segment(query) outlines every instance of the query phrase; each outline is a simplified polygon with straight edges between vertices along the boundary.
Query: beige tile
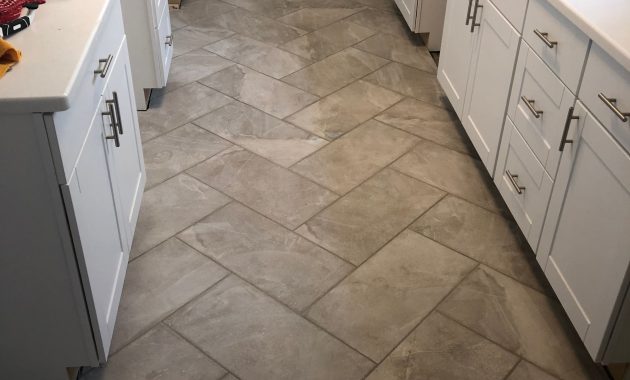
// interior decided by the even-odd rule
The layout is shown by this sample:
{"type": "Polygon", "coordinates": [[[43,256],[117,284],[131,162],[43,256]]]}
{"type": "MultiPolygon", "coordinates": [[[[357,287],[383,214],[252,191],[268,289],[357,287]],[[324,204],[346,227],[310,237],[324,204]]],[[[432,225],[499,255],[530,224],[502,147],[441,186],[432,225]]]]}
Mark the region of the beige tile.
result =
{"type": "Polygon", "coordinates": [[[313,104],[288,118],[288,121],[323,138],[334,139],[347,132],[399,101],[403,97],[391,91],[364,81],[358,81],[344,88],[313,104]]]}
{"type": "Polygon", "coordinates": [[[363,0],[362,3],[373,7],[374,5],[369,3],[378,3],[376,7],[384,9],[367,9],[348,18],[347,21],[361,25],[371,30],[386,33],[405,38],[412,38],[413,34],[410,30],[402,16],[394,4],[381,4],[389,0],[363,0]]]}
{"type": "Polygon", "coordinates": [[[366,77],[365,80],[400,93],[434,105],[449,109],[450,106],[437,80],[436,75],[394,62],[387,65],[366,77]]]}
{"type": "Polygon", "coordinates": [[[359,7],[350,7],[346,8],[338,7],[336,8],[332,7],[330,8],[304,8],[280,18],[277,20],[286,24],[294,26],[307,31],[314,31],[351,15],[363,9],[359,7]]]}
{"type": "Polygon", "coordinates": [[[200,82],[206,85],[279,118],[283,118],[295,112],[316,101],[317,97],[301,90],[242,66],[235,65],[201,80],[200,82]]]}
{"type": "Polygon", "coordinates": [[[189,52],[174,58],[171,67],[165,91],[171,91],[198,80],[234,64],[227,60],[205,50],[201,49],[189,52]]]}
{"type": "Polygon", "coordinates": [[[426,47],[422,42],[416,39],[405,38],[385,33],[380,33],[365,40],[356,46],[357,48],[384,58],[408,65],[415,68],[432,73],[437,73],[437,66],[426,47]]]}
{"type": "Polygon", "coordinates": [[[414,220],[433,205],[445,194],[441,191],[391,170],[385,169],[361,185],[299,228],[297,232],[323,247],[357,265],[362,263],[414,220]]]}
{"type": "Polygon", "coordinates": [[[189,52],[200,48],[211,43],[227,37],[235,33],[223,28],[218,27],[200,26],[186,26],[184,27],[173,31],[173,56],[176,57],[189,52]]]}
{"type": "Polygon", "coordinates": [[[130,263],[127,272],[122,296],[118,312],[111,351],[113,352],[133,339],[142,334],[169,314],[226,276],[229,272],[175,238],[171,238],[130,263]]]}
{"type": "Polygon", "coordinates": [[[557,380],[557,378],[548,374],[544,372],[540,369],[532,364],[526,361],[522,360],[517,366],[507,379],[508,380],[557,380]]]}
{"type": "Polygon", "coordinates": [[[320,96],[325,96],[341,88],[370,73],[388,63],[388,61],[376,56],[353,48],[349,48],[326,58],[310,66],[290,75],[282,80],[288,83],[311,93],[320,96]]]}
{"type": "Polygon", "coordinates": [[[405,380],[410,379],[421,380],[503,380],[519,359],[505,350],[471,331],[461,326],[438,313],[433,313],[419,325],[367,379],[372,380],[405,380]]]}
{"type": "Polygon", "coordinates": [[[497,211],[502,209],[497,193],[485,168],[480,161],[468,156],[424,140],[419,143],[409,152],[392,164],[393,168],[472,202],[486,208],[497,211]]]}
{"type": "Polygon", "coordinates": [[[289,228],[294,229],[337,198],[335,194],[304,178],[238,147],[234,147],[219,154],[188,171],[191,174],[204,182],[238,200],[266,216],[289,228]]]}
{"type": "Polygon", "coordinates": [[[288,167],[327,144],[327,141],[242,103],[235,102],[208,114],[197,120],[194,123],[234,143],[239,145],[284,167],[288,167]]]}
{"type": "Polygon", "coordinates": [[[311,63],[311,61],[275,47],[244,36],[236,35],[231,37],[207,46],[206,49],[262,73],[278,79],[297,71],[311,63]]]}
{"type": "Polygon", "coordinates": [[[399,11],[395,2],[391,0],[352,0],[360,4],[362,4],[368,6],[372,8],[381,9],[392,11],[399,11]]]}
{"type": "Polygon", "coordinates": [[[437,309],[480,334],[497,343],[560,378],[566,380],[595,379],[594,366],[561,308],[558,302],[491,269],[482,266],[466,279],[437,309]]]}
{"type": "Polygon", "coordinates": [[[180,310],[168,319],[167,323],[239,377],[244,379],[307,380],[346,380],[361,379],[374,366],[371,362],[342,343],[236,277],[231,276],[217,285],[209,292],[180,310]]]}
{"type": "Polygon", "coordinates": [[[283,49],[311,60],[318,61],[326,57],[353,45],[376,33],[375,32],[357,24],[347,22],[342,20],[311,33],[304,35],[284,44],[283,49]]]}
{"type": "Polygon", "coordinates": [[[410,98],[407,98],[376,117],[377,120],[393,126],[428,140],[432,141],[463,153],[473,154],[474,150],[456,114],[452,111],[410,98]]]}
{"type": "Polygon", "coordinates": [[[473,261],[412,231],[405,230],[309,309],[308,317],[333,334],[357,349],[375,361],[380,362],[432,309],[478,264],[473,261]]]}
{"type": "Polygon", "coordinates": [[[229,12],[235,9],[235,7],[222,1],[216,0],[184,0],[182,3],[182,7],[178,10],[170,10],[171,20],[172,25],[177,26],[183,26],[193,24],[200,20],[220,14],[229,12]]]}
{"type": "Polygon", "coordinates": [[[502,216],[486,210],[463,200],[451,196],[446,198],[424,215],[409,228],[462,253],[526,284],[540,290],[546,290],[545,281],[537,263],[534,254],[525,241],[521,238],[516,225],[502,216]]]}
{"type": "Polygon", "coordinates": [[[251,12],[266,16],[266,17],[275,18],[294,12],[304,6],[303,1],[289,0],[223,0],[226,2],[247,10],[251,12]]]}
{"type": "Polygon", "coordinates": [[[270,295],[298,311],[309,305],[352,270],[352,266],[309,241],[237,203],[232,203],[182,232],[179,237],[195,248],[223,265],[270,295]]]}
{"type": "Polygon", "coordinates": [[[294,166],[292,170],[340,194],[344,194],[389,164],[414,146],[420,140],[413,136],[385,125],[375,120],[370,120],[294,166]]]}

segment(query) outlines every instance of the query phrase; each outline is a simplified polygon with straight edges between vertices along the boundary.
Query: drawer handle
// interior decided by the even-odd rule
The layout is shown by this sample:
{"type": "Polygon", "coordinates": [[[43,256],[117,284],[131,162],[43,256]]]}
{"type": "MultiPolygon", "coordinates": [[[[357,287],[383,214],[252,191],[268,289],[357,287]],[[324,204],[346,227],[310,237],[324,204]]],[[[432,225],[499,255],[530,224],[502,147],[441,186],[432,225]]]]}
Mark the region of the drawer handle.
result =
{"type": "Polygon", "coordinates": [[[106,77],[110,67],[113,59],[113,55],[110,54],[106,59],[100,59],[99,62],[99,67],[96,71],[95,69],[94,71],[95,76],[96,74],[100,75],[101,79],[106,77]],[[100,66],[103,65],[103,67],[100,66]]]}
{"type": "Polygon", "coordinates": [[[471,13],[473,0],[469,0],[468,8],[466,16],[466,21],[465,25],[467,25],[467,27],[470,23],[471,18],[472,19],[471,13]]]}
{"type": "Polygon", "coordinates": [[[106,104],[115,106],[114,107],[115,113],[115,115],[113,115],[114,119],[114,123],[117,127],[120,135],[124,134],[123,129],[122,120],[117,92],[113,92],[113,98],[112,100],[108,100],[107,99],[106,104]]]}
{"type": "Polygon", "coordinates": [[[172,34],[167,36],[166,35],[166,39],[165,44],[168,46],[173,46],[173,36],[172,34]]]}
{"type": "Polygon", "coordinates": [[[610,98],[606,97],[603,93],[599,92],[598,96],[611,111],[623,122],[627,122],[630,115],[630,112],[622,112],[616,105],[617,99],[615,98],[610,98]]]}
{"type": "Polygon", "coordinates": [[[518,194],[522,194],[526,189],[526,187],[519,185],[517,181],[519,175],[515,175],[511,174],[509,170],[506,170],[506,174],[510,180],[511,183],[514,188],[518,194]]]}
{"type": "Polygon", "coordinates": [[[481,23],[476,23],[479,8],[483,8],[483,5],[479,5],[479,0],[475,0],[475,4],[474,9],[472,16],[470,16],[471,21],[472,19],[471,29],[471,33],[474,33],[475,27],[481,26],[481,23]]]}
{"type": "Polygon", "coordinates": [[[102,114],[103,116],[107,116],[111,119],[110,126],[113,131],[113,135],[109,136],[105,136],[107,140],[114,140],[115,144],[116,147],[120,147],[120,143],[118,130],[116,125],[114,105],[110,103],[109,105],[108,103],[108,112],[103,112],[102,114]]]}
{"type": "Polygon", "coordinates": [[[558,42],[549,40],[548,35],[549,34],[545,32],[541,32],[537,29],[535,29],[534,32],[549,48],[553,48],[558,45],[558,42]]]}
{"type": "Polygon", "coordinates": [[[574,116],[574,107],[571,107],[569,110],[565,124],[565,125],[560,145],[559,150],[561,153],[563,151],[565,146],[568,142],[572,144],[574,141],[570,139],[567,139],[568,133],[571,123],[571,121],[575,120],[579,120],[579,116],[574,116]]]}
{"type": "Polygon", "coordinates": [[[543,113],[543,111],[537,110],[534,107],[535,100],[531,100],[526,98],[525,96],[521,96],[521,100],[523,100],[523,101],[534,116],[536,118],[540,118],[543,113]]]}

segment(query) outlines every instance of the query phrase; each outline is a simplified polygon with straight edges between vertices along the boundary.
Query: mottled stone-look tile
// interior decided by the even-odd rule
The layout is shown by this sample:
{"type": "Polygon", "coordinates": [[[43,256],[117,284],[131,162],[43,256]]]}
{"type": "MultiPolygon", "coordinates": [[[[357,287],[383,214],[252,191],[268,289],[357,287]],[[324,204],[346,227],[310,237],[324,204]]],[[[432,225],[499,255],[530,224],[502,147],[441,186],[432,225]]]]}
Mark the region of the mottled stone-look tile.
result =
{"type": "Polygon", "coordinates": [[[304,6],[304,0],[223,0],[226,2],[247,10],[251,12],[266,16],[272,18],[276,18],[294,12],[304,6]]]}
{"type": "Polygon", "coordinates": [[[181,233],[179,237],[195,248],[223,265],[256,286],[297,311],[304,309],[353,269],[351,265],[296,234],[237,203],[232,203],[181,233]]]}
{"type": "Polygon", "coordinates": [[[489,268],[482,266],[465,279],[437,309],[482,335],[506,348],[560,378],[566,380],[597,379],[593,372],[594,366],[557,301],[489,268]]]}
{"type": "Polygon", "coordinates": [[[266,216],[291,229],[295,228],[332,202],[338,198],[334,193],[302,177],[238,147],[234,147],[220,153],[201,164],[189,170],[189,173],[213,187],[227,194],[266,216]]]}
{"type": "Polygon", "coordinates": [[[313,104],[288,118],[288,121],[319,136],[328,139],[335,139],[399,101],[403,97],[384,88],[363,81],[358,81],[313,104]]]}
{"type": "Polygon", "coordinates": [[[195,24],[196,21],[206,18],[229,12],[235,9],[235,7],[222,1],[216,0],[186,0],[182,2],[182,7],[178,10],[170,10],[172,24],[176,26],[181,25],[186,25],[195,24]]]}
{"type": "Polygon", "coordinates": [[[277,20],[286,24],[294,26],[307,31],[314,31],[340,20],[362,10],[364,8],[351,7],[353,8],[312,8],[304,8],[280,18],[277,20]]]}
{"type": "Polygon", "coordinates": [[[419,41],[408,38],[404,38],[385,33],[380,33],[367,39],[356,46],[357,48],[387,59],[408,65],[427,72],[433,73],[437,73],[437,67],[427,48],[419,41]]]}
{"type": "Polygon", "coordinates": [[[168,324],[226,367],[231,372],[244,379],[307,380],[344,380],[361,379],[374,366],[371,362],[342,343],[238,278],[230,276],[201,297],[178,311],[167,320],[168,324]]]}
{"type": "Polygon", "coordinates": [[[452,111],[410,98],[407,98],[376,117],[377,120],[393,126],[428,140],[432,141],[463,153],[472,153],[474,150],[456,114],[452,111]]]}
{"type": "Polygon", "coordinates": [[[227,60],[200,48],[174,58],[171,67],[165,91],[171,91],[193,82],[233,65],[233,63],[227,60]]]}
{"type": "Polygon", "coordinates": [[[276,163],[285,167],[290,166],[306,156],[327,144],[327,141],[242,103],[235,102],[208,114],[197,120],[194,123],[226,139],[276,163]]]}
{"type": "Polygon", "coordinates": [[[399,345],[367,379],[374,380],[503,380],[519,359],[495,344],[450,320],[439,313],[432,313],[399,345]]]}
{"type": "Polygon", "coordinates": [[[342,20],[311,33],[304,35],[284,44],[282,48],[308,59],[317,61],[353,45],[372,35],[376,32],[356,24],[347,22],[342,20]]]}
{"type": "Polygon", "coordinates": [[[117,317],[115,330],[111,350],[113,351],[132,340],[175,310],[226,276],[229,272],[175,238],[171,238],[129,264],[117,317]]]}
{"type": "Polygon", "coordinates": [[[385,125],[375,120],[370,120],[294,166],[292,170],[340,194],[344,194],[396,159],[414,146],[420,140],[413,136],[385,125]]]}
{"type": "Polygon", "coordinates": [[[558,380],[557,378],[551,375],[544,372],[540,369],[532,364],[526,361],[522,360],[517,366],[507,379],[508,380],[558,380]]]}
{"type": "MultiPolygon", "coordinates": [[[[381,9],[367,9],[348,18],[347,21],[359,24],[371,30],[395,35],[404,38],[412,38],[413,36],[401,14],[397,9],[390,9],[393,11],[385,11],[381,9]]],[[[387,0],[364,0],[363,4],[370,5],[369,2],[379,2],[381,3],[387,0]]],[[[385,3],[382,8],[389,7],[385,3]]]]}
{"type": "Polygon", "coordinates": [[[308,317],[322,327],[377,362],[382,360],[477,264],[472,260],[432,241],[412,231],[406,230],[373,256],[308,310],[308,317]]]}
{"type": "Polygon", "coordinates": [[[146,188],[149,188],[201,162],[215,154],[231,146],[232,144],[203,129],[191,124],[187,124],[168,133],[147,142],[143,146],[147,177],[146,188]]]}
{"type": "Polygon", "coordinates": [[[311,93],[320,96],[325,96],[337,90],[370,73],[388,63],[389,61],[368,53],[365,53],[357,49],[349,48],[331,56],[308,67],[290,75],[282,80],[288,83],[311,93]]]}
{"type": "Polygon", "coordinates": [[[219,27],[197,26],[185,26],[185,27],[178,29],[173,32],[173,56],[176,57],[188,52],[198,49],[204,46],[234,34],[233,32],[219,27]]]}
{"type": "Polygon", "coordinates": [[[143,379],[176,380],[220,380],[227,372],[200,351],[162,325],[158,326],[110,358],[105,366],[91,370],[81,379],[86,380],[120,380],[143,379]]]}
{"type": "Polygon", "coordinates": [[[423,140],[410,151],[394,163],[392,167],[404,173],[461,197],[483,207],[497,211],[501,211],[501,205],[496,192],[484,166],[481,162],[467,155],[448,149],[436,144],[423,140]]]}
{"type": "Polygon", "coordinates": [[[362,263],[415,219],[438,201],[444,194],[443,192],[392,170],[386,169],[359,186],[328,208],[300,227],[297,232],[358,266],[362,263]]]}
{"type": "Polygon", "coordinates": [[[273,46],[240,35],[236,35],[226,39],[215,43],[206,47],[206,49],[262,73],[278,79],[290,74],[310,64],[309,60],[277,48],[273,46]]]}
{"type": "Polygon", "coordinates": [[[441,107],[448,108],[449,104],[437,80],[436,75],[394,62],[393,62],[376,71],[365,78],[365,80],[403,94],[441,107]]]}
{"type": "Polygon", "coordinates": [[[236,65],[204,78],[201,82],[206,85],[279,118],[283,118],[316,101],[317,97],[280,81],[264,75],[242,66],[236,65]]]}
{"type": "Polygon", "coordinates": [[[141,135],[144,142],[159,135],[163,134],[194,120],[207,113],[223,106],[233,101],[232,99],[216,91],[198,83],[192,83],[176,90],[165,93],[152,99],[150,108],[146,111],[138,113],[141,135]]]}
{"type": "Polygon", "coordinates": [[[130,256],[134,258],[150,249],[199,220],[213,211],[229,202],[229,198],[186,174],[181,174],[145,192],[137,224],[132,250],[130,256]]]}
{"type": "Polygon", "coordinates": [[[535,256],[525,241],[519,236],[518,227],[512,222],[502,216],[455,197],[447,197],[423,216],[409,228],[462,253],[526,284],[540,290],[544,290],[545,286],[538,265],[535,261],[535,256]]]}

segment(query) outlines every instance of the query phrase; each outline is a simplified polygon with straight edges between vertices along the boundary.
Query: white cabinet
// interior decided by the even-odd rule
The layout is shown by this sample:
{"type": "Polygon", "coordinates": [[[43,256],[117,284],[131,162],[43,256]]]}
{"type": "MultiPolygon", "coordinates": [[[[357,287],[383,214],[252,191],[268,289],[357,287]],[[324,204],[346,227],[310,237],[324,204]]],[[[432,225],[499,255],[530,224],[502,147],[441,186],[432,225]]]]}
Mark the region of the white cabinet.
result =
{"type": "Polygon", "coordinates": [[[422,33],[429,34],[426,42],[427,48],[431,51],[440,51],[444,26],[444,19],[446,4],[446,0],[394,0],[409,27],[412,32],[417,33],[422,33]]]}

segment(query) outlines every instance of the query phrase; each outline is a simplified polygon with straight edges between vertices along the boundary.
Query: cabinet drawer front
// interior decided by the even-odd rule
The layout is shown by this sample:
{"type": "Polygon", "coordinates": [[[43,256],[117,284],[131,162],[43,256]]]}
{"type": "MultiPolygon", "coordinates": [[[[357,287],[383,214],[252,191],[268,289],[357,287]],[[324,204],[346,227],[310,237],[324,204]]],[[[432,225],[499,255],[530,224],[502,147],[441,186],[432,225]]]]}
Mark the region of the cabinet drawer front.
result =
{"type": "Polygon", "coordinates": [[[547,66],[526,44],[522,43],[515,75],[508,113],[516,127],[535,155],[553,179],[555,175],[561,154],[559,147],[563,131],[564,123],[570,108],[575,103],[575,96],[568,89],[547,66]]]}
{"type": "Polygon", "coordinates": [[[167,9],[163,14],[158,28],[156,31],[157,44],[160,46],[155,50],[160,52],[159,62],[155,62],[158,64],[157,71],[162,77],[162,81],[158,84],[162,87],[166,85],[167,80],[173,55],[173,35],[171,30],[170,15],[167,9]]]}
{"type": "Polygon", "coordinates": [[[495,178],[495,183],[521,230],[534,250],[536,249],[540,236],[547,206],[551,193],[553,182],[528,146],[511,121],[507,119],[495,178]]]}
{"type": "Polygon", "coordinates": [[[630,152],[630,73],[601,49],[597,45],[593,45],[589,56],[579,97],[596,117],[621,144],[626,150],[630,152]],[[616,99],[607,104],[603,98],[616,99]],[[625,117],[626,121],[621,120],[625,117]]]}
{"type": "Polygon", "coordinates": [[[508,20],[514,27],[514,28],[520,32],[522,31],[527,7],[527,1],[521,0],[491,0],[498,9],[508,20]]]}
{"type": "Polygon", "coordinates": [[[576,93],[588,50],[589,38],[567,19],[544,0],[530,0],[523,32],[523,37],[533,49],[543,60],[560,78],[572,92],[576,93]]]}

